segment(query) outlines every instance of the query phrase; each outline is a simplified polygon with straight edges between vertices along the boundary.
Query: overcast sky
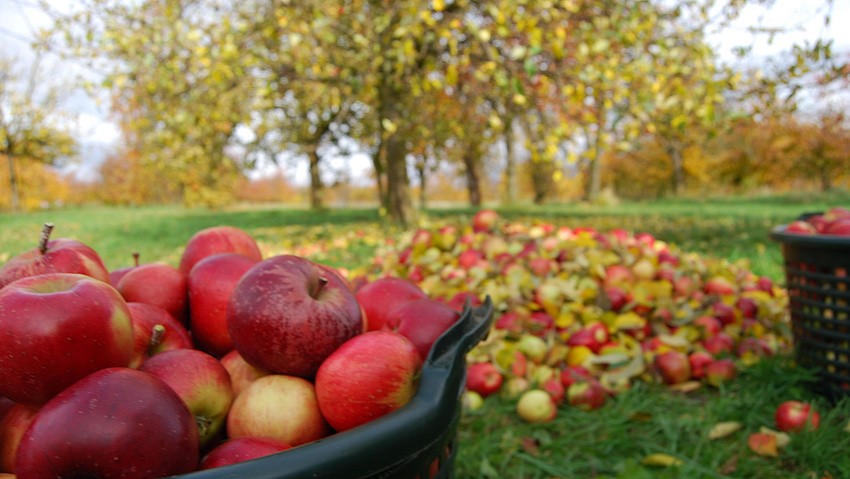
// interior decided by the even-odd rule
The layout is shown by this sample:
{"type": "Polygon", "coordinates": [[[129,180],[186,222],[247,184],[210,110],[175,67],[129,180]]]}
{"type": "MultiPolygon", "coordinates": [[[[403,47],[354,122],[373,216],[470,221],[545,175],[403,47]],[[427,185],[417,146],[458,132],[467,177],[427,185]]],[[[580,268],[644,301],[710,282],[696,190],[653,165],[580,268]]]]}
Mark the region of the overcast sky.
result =
{"type": "MultiPolygon", "coordinates": [[[[850,0],[834,0],[831,25],[823,25],[823,11],[814,9],[813,4],[825,3],[820,0],[813,2],[805,0],[777,0],[774,7],[768,10],[753,6],[748,7],[733,28],[725,30],[709,40],[721,56],[728,57],[733,47],[753,44],[756,56],[769,55],[788,50],[796,43],[824,38],[834,40],[833,52],[850,56],[850,28],[846,27],[850,19],[850,0]],[[757,24],[780,27],[797,26],[801,27],[785,34],[776,36],[770,44],[765,36],[755,37],[747,31],[747,27],[757,24]]],[[[76,127],[81,146],[82,166],[78,166],[78,174],[85,176],[93,175],[93,169],[120,138],[118,130],[108,119],[108,105],[104,102],[96,102],[79,90],[66,101],[65,107],[78,118],[76,127]]],[[[49,20],[39,9],[33,0],[0,0],[0,50],[5,54],[13,54],[22,59],[32,58],[29,41],[39,29],[49,27],[49,20]]],[[[59,78],[72,78],[74,74],[92,75],[73,63],[61,62],[56,57],[47,57],[45,61],[59,78]]],[[[286,171],[297,183],[306,182],[308,177],[306,166],[302,161],[298,170],[288,166],[286,171]]],[[[356,175],[369,166],[368,159],[360,158],[353,170],[356,175]]],[[[62,8],[74,2],[70,0],[50,0],[54,8],[62,8]]]]}

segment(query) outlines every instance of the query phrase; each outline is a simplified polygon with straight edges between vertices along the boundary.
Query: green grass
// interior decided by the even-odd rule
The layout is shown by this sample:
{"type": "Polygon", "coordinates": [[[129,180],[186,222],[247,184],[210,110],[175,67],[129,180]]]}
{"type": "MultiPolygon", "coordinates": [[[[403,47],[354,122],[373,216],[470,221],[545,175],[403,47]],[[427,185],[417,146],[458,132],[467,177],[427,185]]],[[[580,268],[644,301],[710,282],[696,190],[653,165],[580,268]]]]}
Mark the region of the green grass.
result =
{"type": "MultiPolygon", "coordinates": [[[[603,409],[587,413],[563,406],[556,420],[546,425],[528,425],[517,419],[513,400],[488,397],[482,410],[464,413],[459,431],[460,443],[456,467],[458,477],[467,478],[795,478],[850,477],[850,433],[845,429],[850,419],[850,401],[832,405],[810,391],[812,377],[780,358],[751,367],[736,382],[719,391],[704,389],[688,394],[672,393],[662,387],[641,383],[608,403],[603,409]],[[747,449],[746,436],[764,426],[773,427],[773,409],[786,398],[816,401],[823,415],[820,431],[796,435],[777,458],[759,457],[747,449]],[[728,438],[711,440],[706,435],[715,423],[733,420],[741,422],[742,429],[728,438]],[[642,465],[640,460],[652,453],[666,453],[683,461],[680,466],[665,468],[642,465]]],[[[169,206],[149,206],[134,208],[75,208],[26,214],[0,214],[0,264],[12,256],[35,246],[41,226],[46,220],[55,223],[54,237],[74,237],[97,249],[109,269],[130,265],[132,252],[139,252],[143,262],[164,260],[177,265],[185,242],[198,230],[223,223],[239,227],[256,236],[265,254],[299,253],[332,265],[353,268],[370,262],[377,246],[401,233],[372,209],[330,210],[318,213],[281,206],[236,207],[220,211],[192,210],[169,206]]],[[[683,250],[735,261],[747,261],[755,273],[772,277],[781,284],[783,279],[781,247],[767,237],[772,227],[789,222],[804,212],[821,211],[830,206],[850,204],[850,195],[837,193],[830,195],[795,195],[709,199],[673,199],[606,206],[575,204],[497,208],[503,218],[522,222],[547,221],[566,226],[591,226],[601,230],[621,228],[634,232],[647,232],[683,250]]],[[[431,223],[468,224],[475,210],[467,208],[425,210],[422,217],[431,223]]]]}

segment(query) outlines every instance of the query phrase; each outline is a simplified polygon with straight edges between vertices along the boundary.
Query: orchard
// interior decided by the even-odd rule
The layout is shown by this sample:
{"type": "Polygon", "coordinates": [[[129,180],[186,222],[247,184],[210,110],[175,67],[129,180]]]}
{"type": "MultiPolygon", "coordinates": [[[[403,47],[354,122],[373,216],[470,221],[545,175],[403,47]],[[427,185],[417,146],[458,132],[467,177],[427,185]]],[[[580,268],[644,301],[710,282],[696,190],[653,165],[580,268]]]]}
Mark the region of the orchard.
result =
{"type": "MultiPolygon", "coordinates": [[[[85,476],[155,478],[219,467],[286,451],[356,428],[406,406],[416,394],[420,372],[435,341],[457,322],[465,308],[492,300],[495,321],[489,335],[466,356],[467,376],[462,406],[467,416],[500,407],[539,432],[534,442],[548,436],[546,426],[566,414],[598,414],[599,409],[616,407],[623,396],[647,386],[666,389],[670,395],[721,394],[742,374],[766,360],[793,355],[794,339],[788,313],[789,292],[770,278],[756,274],[740,264],[685,251],[648,233],[560,226],[544,221],[512,221],[484,208],[467,223],[422,226],[382,240],[372,259],[357,269],[336,268],[310,257],[310,246],[268,248],[243,229],[225,225],[201,229],[183,241],[179,261],[156,259],[110,270],[93,248],[74,238],[56,236],[48,224],[35,248],[10,256],[0,270],[0,471],[24,478],[85,476]]],[[[743,433],[752,455],[779,458],[802,435],[814,436],[829,428],[829,413],[816,404],[790,397],[780,405],[763,412],[762,428],[740,432],[741,422],[719,422],[709,433],[713,440],[743,433]]],[[[788,233],[841,236],[850,214],[837,206],[807,222],[788,224],[788,233]]],[[[682,460],[660,452],[646,455],[644,465],[675,468],[682,460]]]]}

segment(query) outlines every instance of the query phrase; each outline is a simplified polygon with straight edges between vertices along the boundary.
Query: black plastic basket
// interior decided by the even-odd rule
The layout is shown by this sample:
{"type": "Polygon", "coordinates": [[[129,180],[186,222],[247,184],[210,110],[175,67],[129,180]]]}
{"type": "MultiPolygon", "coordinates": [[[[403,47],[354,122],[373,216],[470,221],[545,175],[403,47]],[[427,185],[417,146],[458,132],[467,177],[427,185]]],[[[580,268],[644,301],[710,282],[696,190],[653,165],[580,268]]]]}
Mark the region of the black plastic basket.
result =
{"type": "MultiPolygon", "coordinates": [[[[835,399],[850,395],[850,275],[850,238],[824,235],[804,235],[785,232],[786,224],[773,229],[770,233],[770,238],[781,243],[789,302],[792,329],[795,345],[795,357],[800,365],[817,372],[820,380],[815,386],[822,393],[835,399]]],[[[813,214],[805,214],[799,218],[804,219],[813,214]]]]}
{"type": "Polygon", "coordinates": [[[422,369],[416,394],[408,404],[398,410],[353,429],[265,457],[221,467],[172,477],[183,479],[294,479],[322,478],[346,479],[385,478],[454,478],[454,462],[457,451],[457,430],[461,412],[461,399],[466,377],[465,355],[488,334],[493,320],[493,304],[488,296],[481,306],[472,308],[467,304],[459,320],[436,341],[422,369]]]}

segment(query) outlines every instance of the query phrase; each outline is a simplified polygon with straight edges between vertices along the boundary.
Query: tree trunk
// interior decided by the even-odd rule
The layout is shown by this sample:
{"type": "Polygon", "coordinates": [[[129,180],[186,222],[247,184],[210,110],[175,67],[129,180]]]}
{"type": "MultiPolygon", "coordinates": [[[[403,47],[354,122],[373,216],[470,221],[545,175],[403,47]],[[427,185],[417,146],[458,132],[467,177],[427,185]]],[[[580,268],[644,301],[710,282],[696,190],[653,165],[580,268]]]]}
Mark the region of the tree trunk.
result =
{"type": "Polygon", "coordinates": [[[683,153],[682,143],[675,141],[668,141],[665,149],[670,157],[672,169],[672,184],[674,195],[679,196],[685,192],[685,177],[683,153]]]}
{"type": "Polygon", "coordinates": [[[427,173],[425,163],[418,163],[416,168],[418,173],[420,184],[419,204],[419,208],[422,209],[426,207],[426,193],[427,173]]]}
{"type": "Polygon", "coordinates": [[[590,202],[595,202],[599,197],[601,190],[601,162],[600,160],[601,156],[597,150],[596,158],[591,158],[588,166],[589,170],[588,185],[587,187],[586,200],[590,202]]]}
{"type": "Polygon", "coordinates": [[[481,205],[481,197],[480,178],[478,166],[479,161],[478,145],[474,141],[468,144],[463,153],[463,160],[465,167],[469,201],[470,206],[477,207],[481,205]]]}
{"type": "Polygon", "coordinates": [[[505,129],[503,133],[506,147],[506,163],[504,175],[505,179],[505,188],[503,198],[503,202],[508,205],[516,204],[518,186],[517,185],[517,179],[516,168],[513,157],[514,153],[513,142],[513,115],[508,114],[505,124],[505,129]]]}
{"type": "Polygon", "coordinates": [[[10,184],[11,192],[11,206],[12,212],[17,212],[19,208],[19,195],[16,172],[15,173],[14,156],[11,154],[7,154],[8,167],[9,173],[10,184]]]}
{"type": "Polygon", "coordinates": [[[320,210],[324,207],[322,199],[323,187],[320,175],[319,168],[319,163],[320,159],[317,151],[318,149],[316,144],[304,145],[309,158],[310,167],[309,165],[311,182],[310,189],[310,206],[311,210],[320,210]]]}
{"type": "MultiPolygon", "coordinates": [[[[387,185],[387,203],[386,208],[391,221],[403,227],[410,226],[414,221],[415,211],[413,207],[406,166],[406,150],[404,138],[399,131],[386,131],[382,128],[383,139],[382,143],[384,147],[387,185]]],[[[383,120],[387,120],[398,127],[402,124],[403,118],[397,107],[403,103],[400,97],[401,93],[397,88],[392,78],[385,75],[382,79],[379,91],[380,101],[379,114],[383,126],[383,120]]]]}

